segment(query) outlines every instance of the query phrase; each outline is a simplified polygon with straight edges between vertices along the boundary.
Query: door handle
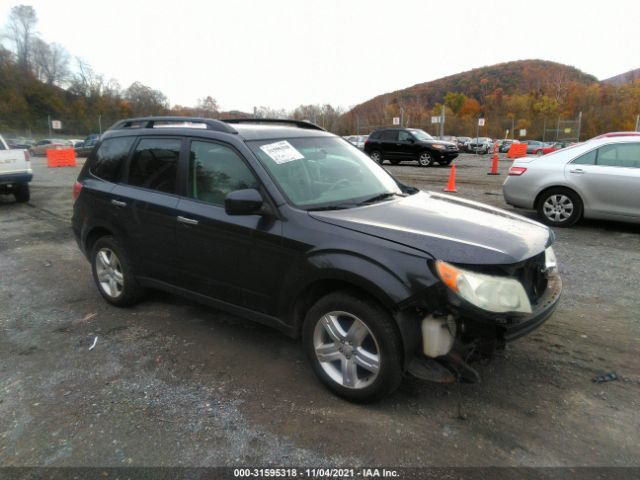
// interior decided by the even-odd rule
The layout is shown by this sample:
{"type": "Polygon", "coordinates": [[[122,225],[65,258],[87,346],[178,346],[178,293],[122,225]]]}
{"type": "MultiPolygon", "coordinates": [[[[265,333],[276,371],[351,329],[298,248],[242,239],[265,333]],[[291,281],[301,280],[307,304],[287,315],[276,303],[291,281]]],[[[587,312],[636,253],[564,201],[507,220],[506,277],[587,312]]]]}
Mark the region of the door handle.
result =
{"type": "Polygon", "coordinates": [[[198,220],[193,219],[184,217],[182,216],[177,216],[177,221],[185,224],[192,225],[198,225],[198,220]]]}
{"type": "Polygon", "coordinates": [[[112,199],[111,202],[112,205],[120,207],[126,207],[128,203],[114,199],[112,199]]]}
{"type": "Polygon", "coordinates": [[[569,171],[571,172],[569,173],[583,174],[586,172],[582,169],[574,169],[569,171]]]}

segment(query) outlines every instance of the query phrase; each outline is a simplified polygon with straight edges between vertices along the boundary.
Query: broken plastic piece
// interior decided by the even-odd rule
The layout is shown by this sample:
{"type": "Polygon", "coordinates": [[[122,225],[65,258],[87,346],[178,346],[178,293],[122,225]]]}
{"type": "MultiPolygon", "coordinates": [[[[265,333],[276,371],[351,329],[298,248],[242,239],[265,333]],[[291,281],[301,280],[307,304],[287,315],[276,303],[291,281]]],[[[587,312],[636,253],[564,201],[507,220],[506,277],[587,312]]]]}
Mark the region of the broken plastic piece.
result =
{"type": "Polygon", "coordinates": [[[608,372],[608,373],[600,375],[597,376],[592,379],[592,382],[597,383],[603,383],[611,381],[618,380],[618,376],[617,376],[616,372],[608,372]]]}

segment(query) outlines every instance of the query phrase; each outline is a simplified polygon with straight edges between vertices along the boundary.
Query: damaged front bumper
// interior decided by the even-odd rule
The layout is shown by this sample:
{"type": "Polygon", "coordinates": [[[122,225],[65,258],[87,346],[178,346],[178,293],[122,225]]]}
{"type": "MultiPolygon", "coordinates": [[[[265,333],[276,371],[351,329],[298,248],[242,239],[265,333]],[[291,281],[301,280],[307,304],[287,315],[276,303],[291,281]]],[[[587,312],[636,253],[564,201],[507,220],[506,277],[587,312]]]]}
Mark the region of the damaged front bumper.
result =
{"type": "Polygon", "coordinates": [[[553,275],[548,278],[546,289],[539,298],[530,314],[496,314],[479,309],[449,292],[446,311],[439,314],[430,314],[421,319],[422,341],[419,350],[409,364],[408,371],[416,377],[431,381],[446,383],[462,377],[470,381],[479,381],[479,374],[468,364],[480,358],[490,358],[496,349],[501,349],[506,344],[531,332],[542,325],[554,312],[560,299],[562,288],[562,281],[560,275],[553,275]]]}

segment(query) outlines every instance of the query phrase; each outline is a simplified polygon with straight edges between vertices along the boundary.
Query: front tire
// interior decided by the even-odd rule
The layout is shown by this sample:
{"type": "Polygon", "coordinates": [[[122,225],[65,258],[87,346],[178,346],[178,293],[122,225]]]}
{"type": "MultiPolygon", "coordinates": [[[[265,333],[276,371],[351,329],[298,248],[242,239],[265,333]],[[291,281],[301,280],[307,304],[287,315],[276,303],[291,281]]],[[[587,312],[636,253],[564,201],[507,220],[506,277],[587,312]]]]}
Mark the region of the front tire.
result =
{"type": "Polygon", "coordinates": [[[581,218],[583,211],[582,201],[576,193],[570,190],[563,188],[552,188],[545,192],[540,198],[538,202],[537,209],[539,215],[544,224],[555,227],[568,227],[574,224],[581,218]]]}
{"type": "Polygon", "coordinates": [[[97,240],[92,249],[91,261],[93,277],[99,292],[107,302],[119,307],[126,307],[136,303],[141,299],[143,292],[135,277],[128,257],[124,249],[113,236],[105,236],[97,240]]]}
{"type": "Polygon", "coordinates": [[[369,156],[375,162],[381,165],[383,163],[383,159],[382,155],[380,151],[372,151],[369,156]]]}
{"type": "Polygon", "coordinates": [[[22,184],[15,187],[13,194],[17,203],[27,203],[30,199],[30,189],[28,184],[22,184]]]}
{"type": "Polygon", "coordinates": [[[418,158],[418,162],[421,167],[428,167],[432,166],[433,162],[433,158],[431,154],[431,153],[425,151],[425,152],[420,153],[419,157],[418,158]]]}
{"type": "Polygon", "coordinates": [[[364,296],[344,291],[329,294],[318,301],[307,313],[303,327],[303,345],[314,372],[329,390],[342,397],[354,402],[369,403],[380,399],[397,389],[402,379],[402,342],[396,325],[390,314],[372,300],[364,296]]]}

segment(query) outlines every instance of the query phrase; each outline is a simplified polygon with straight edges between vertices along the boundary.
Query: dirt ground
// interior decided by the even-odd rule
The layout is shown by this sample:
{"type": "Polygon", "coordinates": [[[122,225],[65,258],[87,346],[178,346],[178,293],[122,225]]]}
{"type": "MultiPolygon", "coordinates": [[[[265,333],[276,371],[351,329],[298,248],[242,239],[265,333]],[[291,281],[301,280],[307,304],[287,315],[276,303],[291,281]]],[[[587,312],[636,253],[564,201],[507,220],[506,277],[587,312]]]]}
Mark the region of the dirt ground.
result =
{"type": "MultiPolygon", "coordinates": [[[[640,298],[640,230],[638,225],[585,221],[570,229],[557,230],[556,252],[565,286],[559,309],[543,327],[515,343],[490,364],[481,367],[482,384],[434,385],[407,378],[395,394],[375,405],[358,406],[334,397],[321,386],[306,362],[299,343],[269,329],[167,294],[152,294],[148,300],[132,309],[116,309],[102,300],[93,284],[89,265],[75,244],[70,228],[71,186],[80,168],[47,169],[43,159],[33,159],[32,200],[27,204],[15,204],[12,198],[0,197],[0,466],[228,466],[233,465],[350,466],[640,466],[640,298]],[[619,380],[598,384],[591,382],[594,376],[612,371],[617,372],[619,380]]],[[[510,161],[500,160],[501,176],[487,176],[490,158],[463,154],[457,162],[457,195],[507,208],[499,191],[510,161]]],[[[446,167],[422,168],[410,164],[387,168],[406,183],[425,189],[442,190],[450,170],[446,167]]]]}

